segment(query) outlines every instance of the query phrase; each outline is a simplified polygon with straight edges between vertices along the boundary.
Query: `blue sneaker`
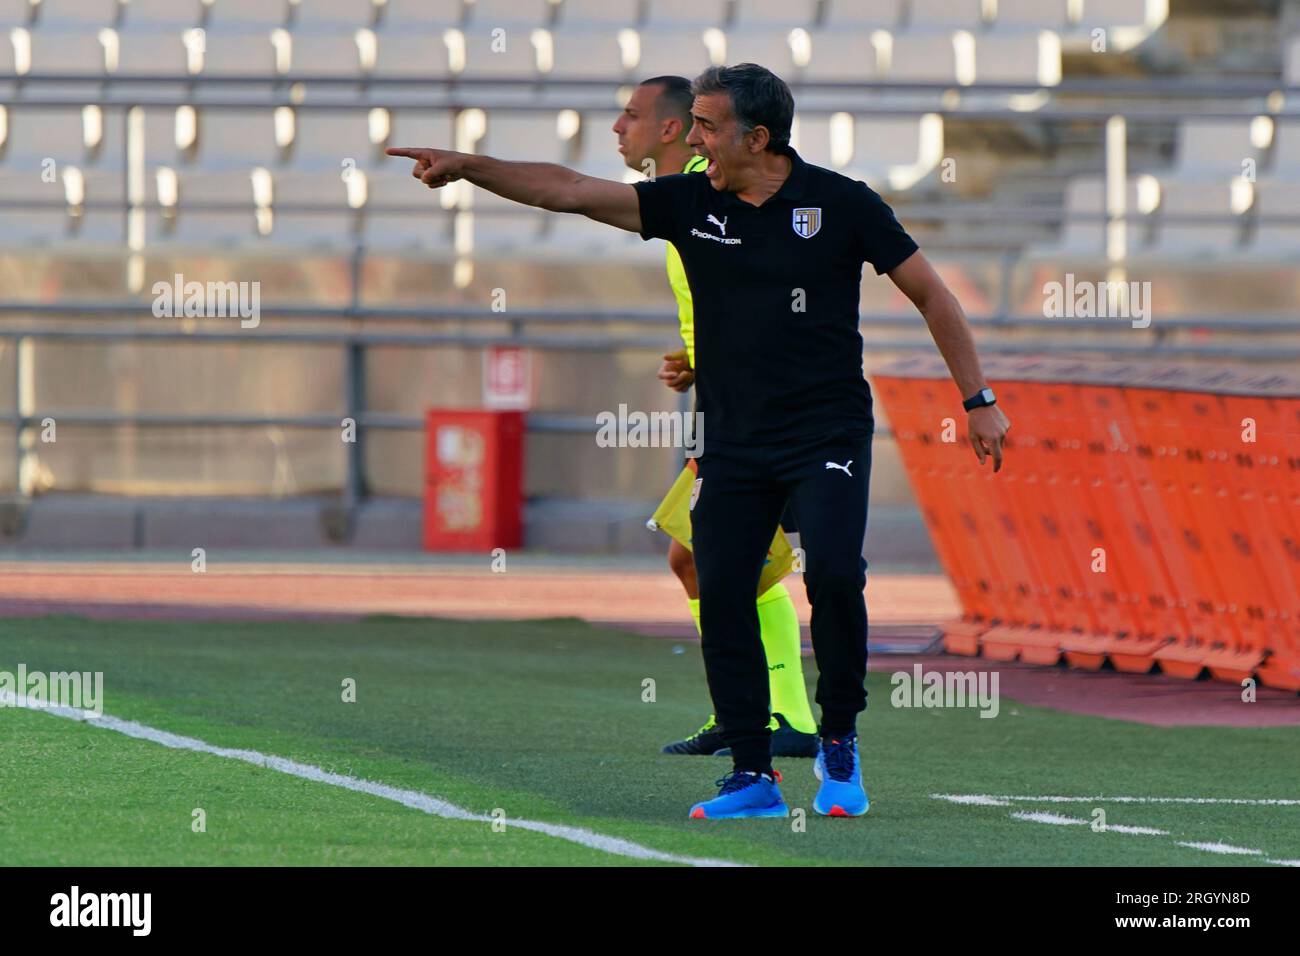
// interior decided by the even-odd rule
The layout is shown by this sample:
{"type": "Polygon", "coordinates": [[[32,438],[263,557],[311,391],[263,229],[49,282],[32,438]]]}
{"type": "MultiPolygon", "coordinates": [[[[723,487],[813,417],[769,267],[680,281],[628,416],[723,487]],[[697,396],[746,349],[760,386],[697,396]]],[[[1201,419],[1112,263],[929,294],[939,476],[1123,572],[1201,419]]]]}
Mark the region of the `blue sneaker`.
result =
{"type": "Polygon", "coordinates": [[[814,773],[821,785],[813,803],[814,809],[818,814],[839,817],[855,817],[865,815],[869,808],[869,801],[861,782],[860,764],[856,744],[857,734],[840,739],[824,738],[814,764],[814,773]]]}
{"type": "Polygon", "coordinates": [[[716,782],[721,789],[717,798],[694,805],[689,814],[690,819],[718,819],[768,817],[788,817],[789,811],[777,786],[781,778],[778,772],[774,780],[754,772],[734,771],[716,782]]]}

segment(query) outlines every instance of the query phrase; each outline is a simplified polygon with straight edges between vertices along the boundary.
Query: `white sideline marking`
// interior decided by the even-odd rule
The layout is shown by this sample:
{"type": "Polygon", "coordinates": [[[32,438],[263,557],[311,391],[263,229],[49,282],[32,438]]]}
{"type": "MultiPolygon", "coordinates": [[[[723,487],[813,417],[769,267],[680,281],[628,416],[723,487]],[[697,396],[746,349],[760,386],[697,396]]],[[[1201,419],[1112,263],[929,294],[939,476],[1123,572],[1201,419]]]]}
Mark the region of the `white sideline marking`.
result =
{"type": "MultiPolygon", "coordinates": [[[[1091,797],[1047,796],[1035,797],[1008,795],[934,794],[930,797],[957,804],[991,806],[1008,806],[1013,801],[1029,802],[1086,803],[1109,802],[1132,803],[1216,804],[1285,806],[1300,805],[1300,800],[1289,799],[1201,798],[1137,797],[1091,797]]],[[[1262,850],[1240,847],[1220,842],[1175,841],[1175,845],[1218,854],[1262,856],[1266,863],[1282,866],[1300,867],[1300,860],[1271,859],[1262,850]]],[[[1091,820],[1042,811],[1013,811],[1010,815],[1015,819],[1052,825],[1089,825],[1091,820]]],[[[1107,824],[1102,832],[1115,832],[1137,835],[1170,836],[1169,831],[1148,827],[1113,824],[1107,824]]]]}
{"type": "Polygon", "coordinates": [[[1046,812],[1017,811],[1010,815],[1014,818],[1034,822],[1056,825],[1087,825],[1090,821],[1083,819],[1064,816],[1046,812]]]}
{"type": "MultiPolygon", "coordinates": [[[[1071,817],[1045,812],[1016,811],[1010,815],[1014,818],[1034,822],[1059,825],[1091,825],[1092,821],[1087,819],[1071,817]]],[[[1150,835],[1167,836],[1170,832],[1156,828],[1119,824],[1106,824],[1101,832],[1114,832],[1133,835],[1150,835]]]]}
{"type": "Polygon", "coordinates": [[[1300,806],[1300,799],[1256,799],[1232,798],[1164,797],[1102,796],[1040,796],[945,794],[933,793],[930,797],[955,803],[1000,806],[1013,801],[1037,803],[1146,803],[1255,805],[1266,806],[1300,806]]]}
{"type": "MultiPolygon", "coordinates": [[[[43,704],[29,705],[25,700],[21,706],[25,709],[37,710],[117,732],[133,738],[151,741],[172,749],[188,750],[241,761],[301,778],[379,797],[446,819],[492,823],[496,818],[470,812],[442,799],[417,791],[407,790],[327,771],[317,767],[255,751],[218,747],[197,739],[182,736],[104,714],[90,721],[82,710],[43,704]]],[[[633,858],[697,866],[733,867],[743,865],[728,861],[704,858],[684,857],[662,852],[628,841],[581,828],[522,819],[506,818],[506,826],[537,832],[611,854],[633,858]]],[[[14,693],[0,690],[0,706],[10,707],[19,706],[14,693]]]]}
{"type": "Polygon", "coordinates": [[[1262,850],[1239,847],[1219,842],[1190,842],[1178,841],[1177,845],[1213,853],[1233,855],[1264,855],[1262,850]]]}

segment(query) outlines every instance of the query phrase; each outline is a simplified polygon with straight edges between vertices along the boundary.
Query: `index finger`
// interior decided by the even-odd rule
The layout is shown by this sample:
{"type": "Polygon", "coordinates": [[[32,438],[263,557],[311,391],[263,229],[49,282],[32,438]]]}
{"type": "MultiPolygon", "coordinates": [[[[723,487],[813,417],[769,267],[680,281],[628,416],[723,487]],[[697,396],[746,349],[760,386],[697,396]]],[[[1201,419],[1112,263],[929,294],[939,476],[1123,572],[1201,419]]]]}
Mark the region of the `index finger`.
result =
{"type": "Polygon", "coordinates": [[[427,148],[389,147],[385,150],[386,155],[418,159],[424,158],[431,150],[427,148]]]}

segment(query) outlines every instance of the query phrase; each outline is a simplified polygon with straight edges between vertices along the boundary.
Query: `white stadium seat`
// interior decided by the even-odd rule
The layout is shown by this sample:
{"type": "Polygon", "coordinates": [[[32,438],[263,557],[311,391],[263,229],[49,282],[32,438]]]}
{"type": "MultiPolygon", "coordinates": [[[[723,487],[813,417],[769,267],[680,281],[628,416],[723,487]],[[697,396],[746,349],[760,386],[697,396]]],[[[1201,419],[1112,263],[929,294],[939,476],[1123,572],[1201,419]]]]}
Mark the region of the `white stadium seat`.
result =
{"type": "Polygon", "coordinates": [[[31,74],[44,74],[103,75],[106,70],[105,49],[95,30],[62,32],[33,29],[31,33],[31,74]]]}

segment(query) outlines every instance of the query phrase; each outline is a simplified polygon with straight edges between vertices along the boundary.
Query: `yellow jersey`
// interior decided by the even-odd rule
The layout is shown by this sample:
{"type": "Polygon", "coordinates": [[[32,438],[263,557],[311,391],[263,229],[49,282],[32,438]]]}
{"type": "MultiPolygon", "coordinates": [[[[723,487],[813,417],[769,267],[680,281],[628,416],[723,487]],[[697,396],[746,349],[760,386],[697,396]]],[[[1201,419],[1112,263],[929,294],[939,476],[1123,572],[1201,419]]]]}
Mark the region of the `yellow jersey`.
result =
{"type": "MultiPolygon", "coordinates": [[[[681,259],[674,245],[670,242],[666,244],[666,269],[669,283],[677,303],[680,334],[687,351],[691,368],[695,368],[694,347],[693,306],[690,288],[681,259]]],[[[693,156],[686,165],[682,173],[702,172],[707,166],[709,161],[702,156],[693,156]]]]}

